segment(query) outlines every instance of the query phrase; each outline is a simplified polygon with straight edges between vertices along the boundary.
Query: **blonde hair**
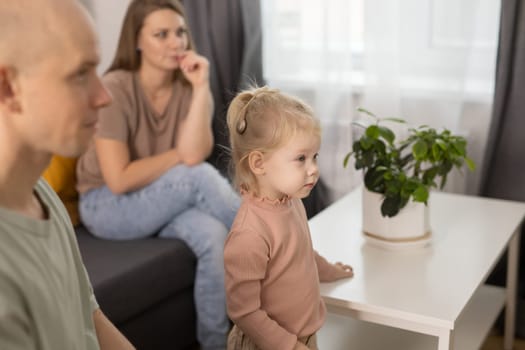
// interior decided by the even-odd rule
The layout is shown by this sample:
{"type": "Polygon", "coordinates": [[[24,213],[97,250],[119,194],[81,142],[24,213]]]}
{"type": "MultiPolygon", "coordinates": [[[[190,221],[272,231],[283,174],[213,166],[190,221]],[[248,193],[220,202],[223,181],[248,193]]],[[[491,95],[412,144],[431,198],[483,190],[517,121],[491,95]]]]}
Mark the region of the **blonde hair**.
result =
{"type": "Polygon", "coordinates": [[[314,116],[312,109],[305,103],[297,98],[283,93],[278,90],[266,87],[256,87],[240,92],[232,101],[227,112],[227,122],[230,138],[233,176],[236,187],[257,194],[258,190],[256,179],[248,163],[248,157],[251,152],[258,151],[264,154],[273,152],[282,146],[298,133],[306,132],[320,138],[321,132],[319,122],[314,116]]]}

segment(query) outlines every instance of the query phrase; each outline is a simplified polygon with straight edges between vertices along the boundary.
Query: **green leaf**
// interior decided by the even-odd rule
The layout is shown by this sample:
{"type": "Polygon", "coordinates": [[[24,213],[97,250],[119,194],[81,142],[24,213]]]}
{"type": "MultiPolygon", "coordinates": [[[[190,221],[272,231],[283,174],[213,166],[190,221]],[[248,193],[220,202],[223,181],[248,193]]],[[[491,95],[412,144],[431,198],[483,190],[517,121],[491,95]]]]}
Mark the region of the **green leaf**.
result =
{"type": "Polygon", "coordinates": [[[356,121],[354,121],[350,124],[355,125],[361,127],[364,129],[366,129],[369,125],[369,123],[366,123],[362,121],[358,120],[356,121]]]}
{"type": "Polygon", "coordinates": [[[446,175],[447,174],[451,171],[453,166],[452,162],[448,161],[445,161],[439,165],[438,168],[438,174],[442,176],[446,175]]]}
{"type": "Polygon", "coordinates": [[[362,112],[377,119],[378,119],[376,115],[369,111],[363,108],[360,107],[358,108],[357,109],[358,112],[362,112]]]}
{"type": "Polygon", "coordinates": [[[417,187],[413,194],[414,201],[426,203],[428,199],[429,194],[427,189],[425,186],[421,185],[417,187]]]}
{"type": "Polygon", "coordinates": [[[390,121],[394,122],[401,123],[405,124],[407,122],[404,119],[392,117],[388,117],[390,118],[382,118],[381,121],[390,121]]]}
{"type": "Polygon", "coordinates": [[[432,154],[435,160],[439,161],[441,159],[441,155],[440,148],[435,142],[432,146],[432,154]]]}
{"type": "Polygon", "coordinates": [[[352,152],[348,153],[344,158],[343,163],[344,168],[346,168],[348,164],[349,159],[353,153],[354,152],[352,152]]]}
{"type": "Polygon", "coordinates": [[[404,167],[410,162],[414,159],[412,153],[408,153],[407,155],[400,159],[399,163],[400,167],[404,167]]]}
{"type": "Polygon", "coordinates": [[[448,148],[447,143],[441,139],[436,139],[436,143],[442,150],[446,152],[448,148]]]}
{"type": "Polygon", "coordinates": [[[466,164],[470,171],[474,171],[476,167],[476,166],[473,160],[467,157],[465,159],[466,164]]]}
{"type": "Polygon", "coordinates": [[[428,146],[427,146],[426,142],[422,141],[423,140],[419,140],[413,145],[412,150],[412,155],[413,153],[415,159],[421,160],[425,158],[428,150],[428,146]]]}
{"type": "Polygon", "coordinates": [[[418,178],[412,178],[414,177],[410,178],[409,178],[405,184],[405,185],[407,188],[411,193],[415,191],[420,184],[420,182],[418,178]]]}
{"type": "Polygon", "coordinates": [[[363,150],[367,150],[371,148],[374,140],[369,138],[370,137],[364,136],[360,139],[360,143],[363,150]]]}
{"type": "Polygon", "coordinates": [[[438,172],[438,167],[431,167],[423,172],[423,182],[428,185],[432,183],[434,179],[438,172]]]}
{"type": "Polygon", "coordinates": [[[410,198],[409,197],[405,198],[406,197],[401,197],[401,200],[399,205],[400,209],[400,210],[405,207],[408,202],[410,198]]]}
{"type": "Polygon", "coordinates": [[[401,204],[401,199],[398,195],[394,197],[385,197],[385,198],[382,203],[381,208],[381,212],[383,216],[392,217],[396,215],[397,215],[401,208],[400,206],[401,204]]]}
{"type": "Polygon", "coordinates": [[[463,139],[459,139],[452,143],[452,145],[456,151],[457,151],[460,156],[465,156],[466,152],[466,141],[463,139]]]}
{"type": "Polygon", "coordinates": [[[384,138],[389,144],[392,144],[395,138],[395,134],[388,128],[383,126],[379,126],[378,129],[380,136],[384,138]]]}
{"type": "Polygon", "coordinates": [[[369,138],[374,139],[374,140],[378,138],[380,134],[379,129],[380,128],[376,125],[370,125],[366,130],[366,134],[369,138]]]}
{"type": "Polygon", "coordinates": [[[447,181],[447,174],[444,174],[441,179],[440,187],[438,188],[443,189],[447,181]]]}
{"type": "Polygon", "coordinates": [[[352,149],[354,153],[359,153],[361,150],[362,149],[360,141],[355,141],[352,146],[352,149]]]}
{"type": "Polygon", "coordinates": [[[382,171],[377,171],[373,169],[369,169],[371,170],[367,171],[364,177],[364,181],[366,188],[372,191],[378,191],[382,192],[382,191],[384,187],[384,182],[382,181],[383,173],[382,171]]]}
{"type": "Polygon", "coordinates": [[[362,154],[362,159],[364,163],[364,167],[366,167],[368,168],[373,166],[374,164],[375,156],[376,154],[373,149],[369,149],[362,154]]]}
{"type": "Polygon", "coordinates": [[[405,183],[405,184],[401,189],[401,190],[400,194],[402,198],[406,198],[411,196],[413,191],[413,189],[412,191],[408,185],[407,184],[409,183],[405,183]]]}
{"type": "Polygon", "coordinates": [[[374,141],[373,148],[377,154],[378,158],[385,155],[386,153],[386,146],[382,140],[378,139],[374,141]]]}
{"type": "Polygon", "coordinates": [[[395,179],[392,180],[387,183],[386,184],[386,194],[391,196],[396,195],[401,191],[401,182],[400,182],[395,179]]]}

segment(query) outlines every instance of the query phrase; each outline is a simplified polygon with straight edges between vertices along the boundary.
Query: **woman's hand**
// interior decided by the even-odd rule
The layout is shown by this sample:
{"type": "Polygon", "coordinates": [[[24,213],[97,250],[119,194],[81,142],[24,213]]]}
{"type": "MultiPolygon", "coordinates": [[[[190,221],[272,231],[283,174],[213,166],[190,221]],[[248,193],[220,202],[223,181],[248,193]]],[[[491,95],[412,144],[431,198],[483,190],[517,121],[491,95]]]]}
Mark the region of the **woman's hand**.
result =
{"type": "Polygon", "coordinates": [[[202,85],[209,84],[209,63],[207,59],[203,56],[198,55],[196,52],[190,50],[185,52],[180,56],[179,61],[179,65],[182,72],[185,78],[191,83],[193,87],[198,87],[202,85]]]}

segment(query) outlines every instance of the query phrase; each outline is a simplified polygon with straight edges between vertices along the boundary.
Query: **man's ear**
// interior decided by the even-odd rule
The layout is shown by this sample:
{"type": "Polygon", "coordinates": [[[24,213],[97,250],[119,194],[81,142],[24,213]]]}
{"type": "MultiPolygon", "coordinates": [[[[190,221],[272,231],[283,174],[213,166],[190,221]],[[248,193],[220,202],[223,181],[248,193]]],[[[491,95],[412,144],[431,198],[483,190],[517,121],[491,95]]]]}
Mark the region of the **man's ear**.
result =
{"type": "Polygon", "coordinates": [[[16,77],[16,71],[11,68],[0,66],[0,104],[2,105],[10,111],[18,113],[21,109],[16,92],[17,91],[16,86],[17,82],[16,77]]]}
{"type": "Polygon", "coordinates": [[[265,165],[263,152],[258,151],[254,151],[249,154],[248,159],[249,166],[251,171],[256,175],[264,175],[265,173],[264,165],[265,165]]]}

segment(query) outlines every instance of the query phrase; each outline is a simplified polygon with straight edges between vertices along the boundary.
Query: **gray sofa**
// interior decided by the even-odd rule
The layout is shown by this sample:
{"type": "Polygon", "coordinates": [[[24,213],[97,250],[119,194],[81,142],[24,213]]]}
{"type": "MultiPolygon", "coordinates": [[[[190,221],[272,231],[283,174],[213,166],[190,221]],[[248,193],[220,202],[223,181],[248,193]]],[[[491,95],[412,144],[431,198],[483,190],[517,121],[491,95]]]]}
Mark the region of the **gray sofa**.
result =
{"type": "Polygon", "coordinates": [[[84,262],[100,307],[111,321],[116,325],[139,350],[161,350],[172,349],[191,350],[196,348],[196,319],[193,298],[193,287],[195,272],[196,258],[188,247],[181,240],[153,238],[127,241],[111,241],[98,239],[88,232],[83,226],[76,228],[78,242],[84,262]]]}

